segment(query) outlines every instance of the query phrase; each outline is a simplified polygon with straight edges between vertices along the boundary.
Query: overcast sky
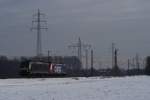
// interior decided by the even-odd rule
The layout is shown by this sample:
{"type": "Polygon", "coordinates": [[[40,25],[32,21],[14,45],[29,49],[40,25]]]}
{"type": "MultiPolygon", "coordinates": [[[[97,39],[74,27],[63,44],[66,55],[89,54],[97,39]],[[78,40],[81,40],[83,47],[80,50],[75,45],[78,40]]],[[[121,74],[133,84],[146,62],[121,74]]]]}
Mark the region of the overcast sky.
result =
{"type": "Polygon", "coordinates": [[[31,56],[36,55],[36,31],[31,32],[30,29],[31,27],[32,15],[36,13],[38,8],[44,13],[46,14],[46,18],[48,23],[47,28],[48,26],[48,31],[43,31],[42,36],[42,45],[43,49],[42,50],[44,54],[49,50],[56,54],[65,55],[69,55],[70,51],[67,46],[73,43],[77,43],[78,37],[81,37],[81,40],[85,43],[91,44],[94,49],[96,57],[102,57],[107,56],[111,54],[111,43],[114,42],[119,49],[119,54],[122,58],[123,56],[129,57],[134,56],[136,52],[143,56],[150,55],[150,0],[0,0],[0,55],[17,56],[31,56]]]}

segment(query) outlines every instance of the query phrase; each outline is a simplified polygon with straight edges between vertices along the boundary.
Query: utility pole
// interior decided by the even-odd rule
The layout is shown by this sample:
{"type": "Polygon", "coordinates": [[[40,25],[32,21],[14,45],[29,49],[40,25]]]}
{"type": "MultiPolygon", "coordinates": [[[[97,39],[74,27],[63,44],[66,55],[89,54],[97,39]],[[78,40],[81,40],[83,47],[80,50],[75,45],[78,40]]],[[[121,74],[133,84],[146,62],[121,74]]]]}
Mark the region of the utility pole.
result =
{"type": "Polygon", "coordinates": [[[128,63],[127,74],[130,75],[130,59],[128,59],[128,63]]]}
{"type": "Polygon", "coordinates": [[[116,48],[114,43],[112,43],[112,68],[115,67],[119,66],[117,64],[117,59],[118,53],[117,55],[118,51],[116,48]]]}
{"type": "Polygon", "coordinates": [[[86,60],[86,70],[88,70],[88,49],[85,50],[86,60]]]}
{"type": "Polygon", "coordinates": [[[115,49],[115,45],[116,44],[112,43],[112,67],[114,67],[114,57],[115,49]]]}
{"type": "Polygon", "coordinates": [[[50,63],[50,51],[48,49],[48,63],[50,63]]]}
{"type": "Polygon", "coordinates": [[[115,54],[114,52],[115,56],[114,63],[114,67],[116,67],[117,69],[118,65],[117,57],[118,55],[118,51],[119,50],[115,49],[115,54]]]}
{"type": "Polygon", "coordinates": [[[130,60],[128,58],[128,69],[127,69],[129,73],[130,67],[130,60]]]}
{"type": "Polygon", "coordinates": [[[138,72],[140,70],[139,57],[138,53],[136,53],[136,65],[138,72]]]}
{"type": "Polygon", "coordinates": [[[78,43],[78,56],[80,61],[82,62],[82,45],[80,37],[79,36],[78,43]]]}
{"type": "Polygon", "coordinates": [[[42,54],[42,45],[41,34],[41,30],[44,30],[42,29],[47,30],[48,29],[46,25],[44,26],[41,24],[46,24],[47,21],[44,19],[45,14],[41,13],[39,8],[37,13],[33,15],[32,26],[31,30],[36,30],[37,32],[37,41],[36,54],[37,52],[36,56],[39,58],[41,58],[42,54]]]}
{"type": "Polygon", "coordinates": [[[93,69],[94,71],[93,66],[93,50],[91,50],[91,76],[93,76],[93,69]]]}
{"type": "Polygon", "coordinates": [[[143,59],[142,62],[143,65],[142,68],[145,68],[146,64],[146,59],[143,59]]]}
{"type": "Polygon", "coordinates": [[[116,46],[115,48],[114,43],[112,43],[112,74],[116,76],[120,75],[120,70],[118,66],[118,49],[116,49],[116,46]]]}
{"type": "Polygon", "coordinates": [[[132,66],[134,70],[135,68],[135,58],[133,56],[132,61],[132,66]]]}

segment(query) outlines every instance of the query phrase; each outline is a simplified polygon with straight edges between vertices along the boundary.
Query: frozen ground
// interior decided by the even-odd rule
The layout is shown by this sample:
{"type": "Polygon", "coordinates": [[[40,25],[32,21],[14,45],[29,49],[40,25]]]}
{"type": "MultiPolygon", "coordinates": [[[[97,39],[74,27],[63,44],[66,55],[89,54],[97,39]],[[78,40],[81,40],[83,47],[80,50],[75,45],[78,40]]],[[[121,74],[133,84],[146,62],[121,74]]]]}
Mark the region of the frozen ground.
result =
{"type": "Polygon", "coordinates": [[[134,77],[111,78],[103,78],[99,77],[87,78],[59,78],[49,78],[40,79],[42,78],[34,79],[0,79],[0,100],[150,100],[150,77],[146,76],[136,76],[134,77]]]}

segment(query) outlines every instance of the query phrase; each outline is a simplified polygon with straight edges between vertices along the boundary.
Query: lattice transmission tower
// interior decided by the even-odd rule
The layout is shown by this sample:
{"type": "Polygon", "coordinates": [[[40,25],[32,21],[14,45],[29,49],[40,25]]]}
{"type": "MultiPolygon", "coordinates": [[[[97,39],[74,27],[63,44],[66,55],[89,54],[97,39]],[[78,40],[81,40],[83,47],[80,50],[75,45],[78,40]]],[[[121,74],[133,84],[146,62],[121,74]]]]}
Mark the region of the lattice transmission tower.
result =
{"type": "Polygon", "coordinates": [[[81,64],[81,65],[83,68],[82,63],[83,65],[82,60],[83,52],[81,51],[85,50],[86,56],[85,54],[86,58],[86,65],[85,66],[87,69],[88,65],[88,49],[91,49],[91,45],[82,43],[81,39],[80,38],[79,36],[78,41],[78,42],[70,45],[67,47],[72,48],[74,48],[72,49],[77,48],[78,59],[80,60],[81,64]]]}
{"type": "Polygon", "coordinates": [[[36,52],[36,56],[39,58],[41,58],[42,54],[42,36],[41,35],[42,31],[40,30],[47,30],[48,29],[47,26],[47,21],[45,19],[45,14],[40,12],[40,10],[39,8],[37,13],[33,15],[32,25],[31,30],[36,30],[37,32],[37,41],[36,52]]]}

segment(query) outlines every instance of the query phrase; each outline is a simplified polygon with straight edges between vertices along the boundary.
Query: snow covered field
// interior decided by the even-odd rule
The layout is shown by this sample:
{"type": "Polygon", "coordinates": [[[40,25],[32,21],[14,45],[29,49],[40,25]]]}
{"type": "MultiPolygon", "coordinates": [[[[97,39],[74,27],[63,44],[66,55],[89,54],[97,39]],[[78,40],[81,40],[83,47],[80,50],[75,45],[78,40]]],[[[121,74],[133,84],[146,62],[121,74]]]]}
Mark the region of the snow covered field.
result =
{"type": "Polygon", "coordinates": [[[87,78],[48,78],[41,79],[43,78],[33,79],[0,79],[0,100],[150,100],[150,77],[148,76],[133,76],[135,77],[131,77],[111,78],[103,78],[99,77],[87,78]]]}

